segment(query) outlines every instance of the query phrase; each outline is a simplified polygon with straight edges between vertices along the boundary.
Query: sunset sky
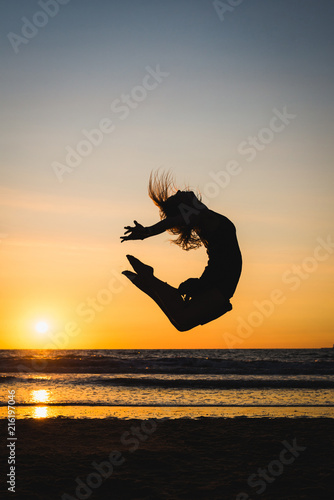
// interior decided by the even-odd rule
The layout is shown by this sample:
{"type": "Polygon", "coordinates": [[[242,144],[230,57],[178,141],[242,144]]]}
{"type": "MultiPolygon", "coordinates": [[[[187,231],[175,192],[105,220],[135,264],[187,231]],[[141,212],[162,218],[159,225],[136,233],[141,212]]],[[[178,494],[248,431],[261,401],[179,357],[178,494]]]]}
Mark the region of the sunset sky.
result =
{"type": "Polygon", "coordinates": [[[322,347],[334,344],[333,298],[334,242],[333,150],[334,66],[333,1],[264,0],[242,1],[238,4],[200,0],[45,1],[19,0],[1,3],[1,171],[0,204],[1,316],[0,348],[211,348],[322,347]],[[244,263],[241,279],[232,301],[233,311],[212,323],[184,333],[177,332],[153,302],[121,276],[121,271],[129,268],[125,255],[132,254],[154,267],[156,276],[175,286],[189,277],[199,277],[207,262],[204,248],[187,252],[169,243],[171,236],[166,233],[144,241],[119,243],[124,227],[135,220],[150,226],[159,220],[158,211],[146,193],[150,172],[159,168],[172,171],[180,188],[188,186],[201,193],[207,205],[231,219],[236,226],[244,263]],[[44,320],[46,331],[39,324],[44,320]]]}

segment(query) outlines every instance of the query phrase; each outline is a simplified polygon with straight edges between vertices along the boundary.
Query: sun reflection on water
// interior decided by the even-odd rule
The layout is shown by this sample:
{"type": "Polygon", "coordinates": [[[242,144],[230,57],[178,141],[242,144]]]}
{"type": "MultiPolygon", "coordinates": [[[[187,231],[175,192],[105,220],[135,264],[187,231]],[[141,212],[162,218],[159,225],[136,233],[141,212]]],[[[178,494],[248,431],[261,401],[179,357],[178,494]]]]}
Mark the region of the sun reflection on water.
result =
{"type": "MultiPolygon", "coordinates": [[[[43,389],[39,390],[32,390],[30,394],[31,400],[34,403],[40,404],[43,403],[48,403],[50,400],[51,395],[49,390],[46,390],[43,389]]],[[[33,409],[33,418],[39,419],[48,417],[49,415],[49,408],[46,406],[35,406],[33,409]]]]}
{"type": "Polygon", "coordinates": [[[44,418],[48,417],[48,407],[36,406],[38,407],[34,407],[34,411],[33,418],[40,419],[40,418],[44,418]]]}
{"type": "Polygon", "coordinates": [[[50,391],[48,390],[32,390],[31,393],[31,398],[32,402],[37,403],[45,403],[49,402],[50,398],[50,391]]]}

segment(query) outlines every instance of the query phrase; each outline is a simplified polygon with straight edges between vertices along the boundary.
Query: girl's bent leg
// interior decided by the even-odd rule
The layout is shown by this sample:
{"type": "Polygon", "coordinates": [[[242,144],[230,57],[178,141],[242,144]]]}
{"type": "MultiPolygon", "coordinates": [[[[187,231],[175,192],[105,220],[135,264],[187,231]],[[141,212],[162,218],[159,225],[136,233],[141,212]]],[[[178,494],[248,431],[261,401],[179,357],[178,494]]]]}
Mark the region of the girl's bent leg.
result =
{"type": "Polygon", "coordinates": [[[154,277],[154,282],[149,284],[148,283],[147,279],[143,279],[143,277],[131,271],[123,271],[123,273],[133,284],[147,295],[153,299],[160,308],[165,314],[173,325],[178,329],[178,326],[173,318],[171,311],[171,307],[166,307],[164,302],[160,298],[154,286],[152,286],[153,283],[157,284],[157,282],[166,285],[165,290],[165,296],[167,289],[172,299],[173,305],[172,310],[178,301],[184,302],[178,290],[163,282],[154,277]]]}
{"type": "Polygon", "coordinates": [[[139,288],[153,299],[175,327],[180,331],[187,331],[199,325],[204,324],[216,319],[232,309],[229,300],[225,299],[218,289],[211,289],[187,302],[185,302],[177,289],[158,279],[153,274],[147,275],[143,278],[140,274],[136,274],[125,270],[124,274],[139,288]]]}

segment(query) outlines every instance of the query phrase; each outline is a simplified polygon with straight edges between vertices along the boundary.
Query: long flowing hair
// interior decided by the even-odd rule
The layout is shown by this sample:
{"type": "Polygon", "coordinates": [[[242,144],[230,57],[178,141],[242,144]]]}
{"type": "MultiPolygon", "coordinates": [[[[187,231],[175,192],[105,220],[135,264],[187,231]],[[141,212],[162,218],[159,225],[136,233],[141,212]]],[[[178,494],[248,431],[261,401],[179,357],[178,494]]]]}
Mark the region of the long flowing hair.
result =
{"type": "MultiPolygon", "coordinates": [[[[182,208],[188,207],[190,211],[198,210],[198,203],[201,201],[199,196],[196,196],[194,192],[188,189],[179,192],[176,186],[173,178],[170,172],[152,172],[149,179],[148,192],[150,198],[159,209],[161,220],[183,214],[182,208]]],[[[167,231],[178,237],[171,241],[180,246],[182,249],[187,250],[199,248],[203,242],[196,231],[197,228],[193,227],[185,222],[184,225],[171,228],[167,231]]]]}

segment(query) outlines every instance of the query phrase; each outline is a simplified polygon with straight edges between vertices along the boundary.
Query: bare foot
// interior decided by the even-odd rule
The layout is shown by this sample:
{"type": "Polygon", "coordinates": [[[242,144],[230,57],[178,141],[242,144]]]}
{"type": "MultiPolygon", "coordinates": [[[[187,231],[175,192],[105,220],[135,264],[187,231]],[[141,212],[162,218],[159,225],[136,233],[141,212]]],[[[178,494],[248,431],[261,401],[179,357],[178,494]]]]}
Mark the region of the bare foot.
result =
{"type": "Polygon", "coordinates": [[[138,275],[142,276],[145,278],[149,278],[153,276],[154,269],[150,266],[147,265],[143,263],[138,259],[131,255],[126,256],[131,265],[138,275]]]}
{"type": "Polygon", "coordinates": [[[131,271],[127,270],[126,270],[121,273],[125,276],[138,288],[144,292],[148,295],[153,298],[155,298],[155,294],[151,288],[150,287],[147,281],[145,276],[141,276],[131,271]]]}

